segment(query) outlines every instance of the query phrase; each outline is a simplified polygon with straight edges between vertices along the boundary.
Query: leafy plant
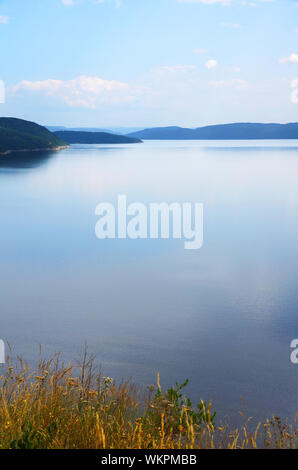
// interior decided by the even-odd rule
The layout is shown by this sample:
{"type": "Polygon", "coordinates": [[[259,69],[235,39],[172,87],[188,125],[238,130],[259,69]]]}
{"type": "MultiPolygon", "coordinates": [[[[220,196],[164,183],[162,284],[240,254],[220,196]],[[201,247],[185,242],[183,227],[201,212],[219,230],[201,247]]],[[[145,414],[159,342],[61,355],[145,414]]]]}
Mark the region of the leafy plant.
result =
{"type": "Polygon", "coordinates": [[[185,396],[182,391],[188,384],[188,378],[181,385],[177,382],[163,394],[158,377],[158,387],[153,398],[150,402],[147,410],[143,418],[143,422],[147,424],[154,424],[157,433],[162,427],[165,433],[171,432],[176,437],[178,433],[182,436],[189,434],[190,429],[196,434],[200,433],[202,424],[210,424],[214,430],[214,424],[216,412],[211,410],[211,403],[207,406],[203,400],[194,407],[190,398],[185,396]]]}

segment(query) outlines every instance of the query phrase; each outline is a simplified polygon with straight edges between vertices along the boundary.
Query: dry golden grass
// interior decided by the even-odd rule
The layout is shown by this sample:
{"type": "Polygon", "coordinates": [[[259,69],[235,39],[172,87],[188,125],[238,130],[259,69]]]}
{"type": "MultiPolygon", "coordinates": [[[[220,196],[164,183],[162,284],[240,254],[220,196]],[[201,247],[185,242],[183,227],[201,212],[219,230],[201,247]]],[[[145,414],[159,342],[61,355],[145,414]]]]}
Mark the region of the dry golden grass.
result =
{"type": "Polygon", "coordinates": [[[231,429],[228,424],[215,424],[211,406],[201,402],[198,409],[194,410],[190,402],[183,398],[179,387],[163,392],[159,384],[159,380],[156,388],[152,386],[145,390],[137,390],[135,386],[126,381],[116,385],[111,379],[102,377],[93,367],[93,361],[85,354],[81,364],[74,366],[63,364],[57,355],[49,361],[41,360],[35,373],[19,358],[15,366],[9,363],[0,379],[1,394],[0,413],[0,449],[40,448],[57,449],[79,448],[90,449],[156,449],[241,448],[297,448],[297,431],[296,420],[290,425],[275,417],[257,425],[252,433],[249,419],[240,429],[231,429]]]}

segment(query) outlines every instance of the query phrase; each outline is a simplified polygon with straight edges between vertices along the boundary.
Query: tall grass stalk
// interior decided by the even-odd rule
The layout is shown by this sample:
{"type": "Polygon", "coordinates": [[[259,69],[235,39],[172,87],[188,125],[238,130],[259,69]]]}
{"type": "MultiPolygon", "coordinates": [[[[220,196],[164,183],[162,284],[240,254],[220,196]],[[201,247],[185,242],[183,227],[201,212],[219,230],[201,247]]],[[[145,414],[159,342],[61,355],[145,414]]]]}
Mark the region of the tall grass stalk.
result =
{"type": "Polygon", "coordinates": [[[81,363],[76,365],[64,364],[58,354],[49,360],[41,360],[34,372],[20,357],[15,364],[8,363],[0,378],[0,449],[36,449],[40,448],[57,449],[105,449],[150,449],[251,448],[297,448],[297,432],[296,419],[290,424],[274,416],[264,422],[260,422],[252,432],[250,418],[239,428],[233,428],[227,423],[217,424],[211,403],[201,402],[197,407],[193,407],[189,399],[184,397],[181,390],[187,382],[162,392],[158,376],[157,387],[151,386],[145,389],[138,389],[127,380],[117,384],[110,378],[102,376],[94,366],[93,359],[84,354],[81,363]]]}

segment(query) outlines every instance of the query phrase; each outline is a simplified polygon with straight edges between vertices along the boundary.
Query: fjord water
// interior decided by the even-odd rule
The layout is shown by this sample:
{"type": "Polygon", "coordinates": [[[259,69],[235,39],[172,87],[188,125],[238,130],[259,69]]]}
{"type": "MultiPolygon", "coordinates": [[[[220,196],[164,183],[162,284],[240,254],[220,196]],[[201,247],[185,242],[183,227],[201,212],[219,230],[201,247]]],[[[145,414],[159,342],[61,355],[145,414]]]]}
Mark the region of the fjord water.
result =
{"type": "Polygon", "coordinates": [[[290,341],[298,336],[297,284],[298,278],[297,259],[298,141],[148,141],[143,144],[110,146],[73,146],[65,151],[40,154],[19,154],[0,158],[0,174],[1,242],[0,247],[0,337],[8,341],[16,352],[32,363],[37,359],[40,343],[48,356],[61,350],[65,359],[76,359],[86,342],[105,374],[118,379],[131,377],[138,384],[156,383],[157,371],[164,387],[189,377],[188,393],[195,401],[212,399],[218,414],[232,416],[245,405],[248,414],[261,417],[273,414],[292,417],[297,410],[298,366],[290,362],[290,341]],[[118,194],[126,194],[129,202],[200,202],[204,204],[204,244],[201,250],[183,250],[183,240],[98,240],[95,235],[95,205],[105,201],[116,203],[118,194]]]}

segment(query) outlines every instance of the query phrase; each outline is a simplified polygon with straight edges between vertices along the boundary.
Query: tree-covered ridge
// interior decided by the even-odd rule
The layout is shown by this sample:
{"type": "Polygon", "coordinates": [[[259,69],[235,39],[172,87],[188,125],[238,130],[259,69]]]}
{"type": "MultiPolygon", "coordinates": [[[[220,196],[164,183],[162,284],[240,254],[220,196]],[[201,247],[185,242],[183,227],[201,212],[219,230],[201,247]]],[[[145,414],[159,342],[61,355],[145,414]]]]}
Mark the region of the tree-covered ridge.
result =
{"type": "Polygon", "coordinates": [[[135,137],[131,137],[122,135],[112,134],[105,132],[97,132],[75,131],[56,131],[55,134],[69,144],[115,144],[138,143],[142,143],[141,139],[135,137]]]}
{"type": "Polygon", "coordinates": [[[22,120],[23,119],[1,117],[0,120],[0,153],[25,150],[50,149],[54,149],[68,145],[53,133],[49,131],[44,127],[33,122],[22,120]]]}
{"type": "Polygon", "coordinates": [[[128,134],[129,136],[143,139],[164,140],[236,140],[279,139],[298,139],[298,122],[294,123],[283,124],[269,123],[237,123],[214,125],[206,126],[193,129],[174,126],[168,127],[162,127],[150,128],[128,134]]]}

